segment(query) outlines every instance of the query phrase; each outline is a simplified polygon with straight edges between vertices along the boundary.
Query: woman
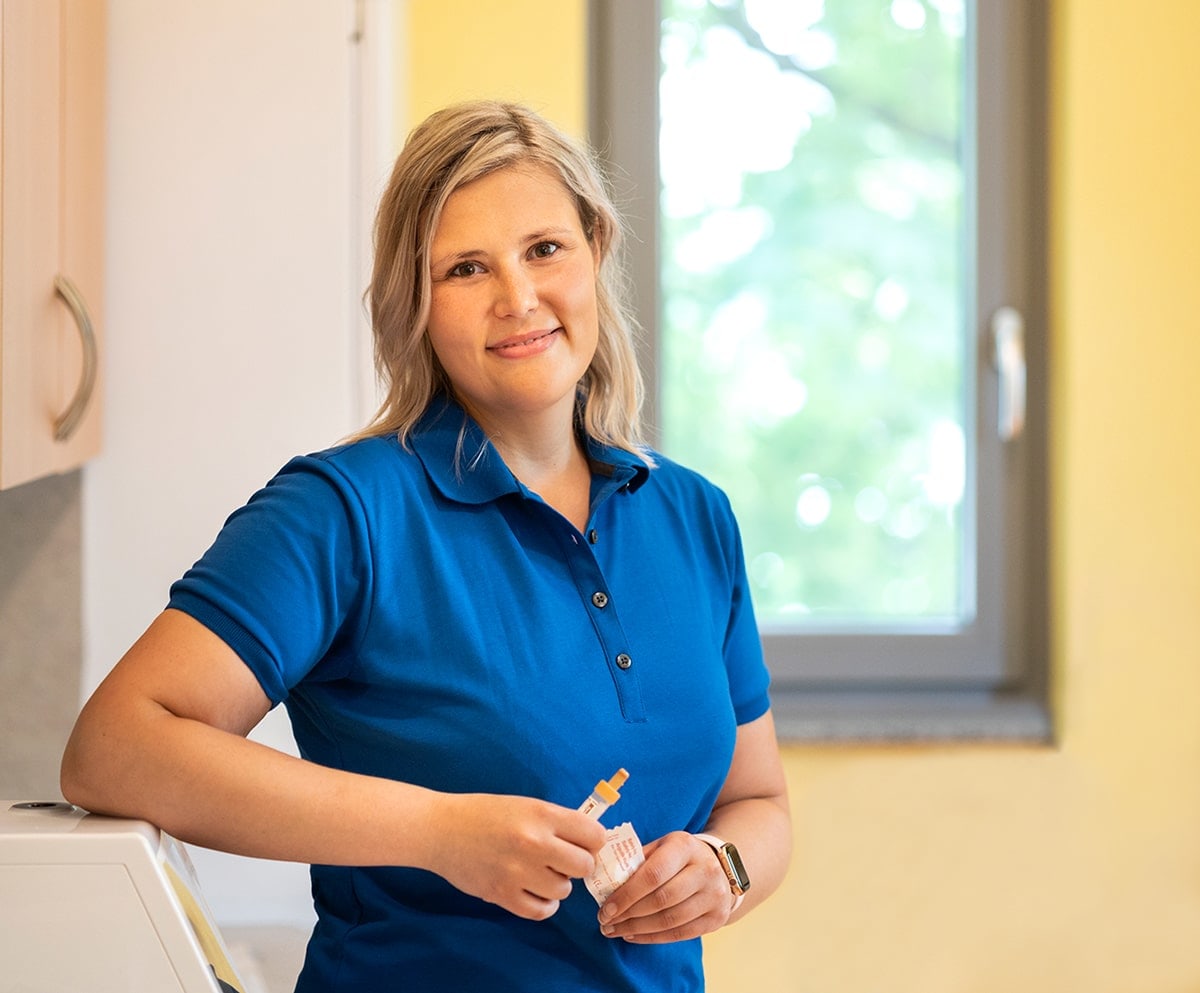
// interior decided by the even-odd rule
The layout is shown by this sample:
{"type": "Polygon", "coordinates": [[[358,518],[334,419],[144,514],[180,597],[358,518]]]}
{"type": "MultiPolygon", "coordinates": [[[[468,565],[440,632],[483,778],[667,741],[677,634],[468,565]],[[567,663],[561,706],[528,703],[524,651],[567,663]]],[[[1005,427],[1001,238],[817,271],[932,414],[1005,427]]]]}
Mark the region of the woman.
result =
{"type": "Polygon", "coordinates": [[[172,589],[169,603],[84,707],[63,759],[65,797],[91,810],[145,818],[185,841],[251,856],[310,862],[318,920],[297,990],[702,990],[699,937],[743,915],[779,885],[789,856],[791,824],[737,528],[725,497],[703,479],[644,448],[638,433],[639,378],[616,284],[619,223],[590,156],[524,108],[481,101],[435,113],[405,144],[379,208],[370,302],[385,400],[373,424],[351,443],[291,462],[229,520],[208,552],[172,589]],[[627,820],[645,843],[645,862],[599,907],[582,885],[605,841],[605,828],[576,809],[594,783],[623,765],[631,775],[610,821],[627,820]],[[287,706],[302,759],[276,752],[244,737],[280,701],[287,706]],[[754,886],[747,889],[723,842],[735,845],[754,886]]]}

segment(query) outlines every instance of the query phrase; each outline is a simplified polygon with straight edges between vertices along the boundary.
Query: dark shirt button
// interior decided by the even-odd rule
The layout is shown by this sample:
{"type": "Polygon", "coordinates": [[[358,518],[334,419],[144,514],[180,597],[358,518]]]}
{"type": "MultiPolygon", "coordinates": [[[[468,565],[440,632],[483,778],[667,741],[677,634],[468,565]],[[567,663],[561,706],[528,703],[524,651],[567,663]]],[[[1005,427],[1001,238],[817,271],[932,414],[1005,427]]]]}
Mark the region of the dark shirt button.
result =
{"type": "Polygon", "coordinates": [[[616,663],[623,671],[629,669],[632,665],[632,658],[626,653],[617,654],[616,663]]]}
{"type": "Polygon", "coordinates": [[[592,545],[596,544],[598,540],[598,534],[595,529],[591,529],[588,533],[588,540],[592,545]]]}
{"type": "Polygon", "coordinates": [[[606,606],[609,601],[608,595],[601,591],[598,591],[592,594],[592,601],[595,606],[602,609],[606,606]]]}

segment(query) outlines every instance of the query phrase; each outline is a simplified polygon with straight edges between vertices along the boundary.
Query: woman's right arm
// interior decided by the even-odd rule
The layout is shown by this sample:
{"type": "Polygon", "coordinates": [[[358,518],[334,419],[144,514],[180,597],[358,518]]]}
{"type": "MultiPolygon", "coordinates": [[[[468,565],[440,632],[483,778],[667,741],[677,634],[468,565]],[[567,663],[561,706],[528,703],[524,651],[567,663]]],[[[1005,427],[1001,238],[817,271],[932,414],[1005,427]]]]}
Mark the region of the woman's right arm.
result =
{"type": "Polygon", "coordinates": [[[482,794],[450,795],[399,782],[332,769],[275,750],[245,737],[272,706],[252,672],[228,645],[189,615],[170,609],[163,612],[104,680],[81,712],[64,754],[60,784],[67,800],[94,812],[145,819],[185,842],[254,857],[324,864],[416,866],[437,872],[458,888],[532,919],[550,916],[570,889],[570,879],[588,874],[604,836],[601,825],[575,812],[536,799],[482,794]]]}

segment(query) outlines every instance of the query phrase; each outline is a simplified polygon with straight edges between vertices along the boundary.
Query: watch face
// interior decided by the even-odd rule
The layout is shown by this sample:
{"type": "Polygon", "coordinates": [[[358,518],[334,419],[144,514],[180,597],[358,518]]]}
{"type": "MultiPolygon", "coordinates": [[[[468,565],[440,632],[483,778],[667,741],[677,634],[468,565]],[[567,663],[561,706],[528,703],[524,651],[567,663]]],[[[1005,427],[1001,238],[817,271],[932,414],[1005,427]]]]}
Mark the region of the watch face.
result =
{"type": "Polygon", "coordinates": [[[740,891],[744,891],[750,887],[750,880],[738,851],[735,846],[726,842],[722,847],[725,857],[726,864],[731,872],[731,883],[740,891]]]}

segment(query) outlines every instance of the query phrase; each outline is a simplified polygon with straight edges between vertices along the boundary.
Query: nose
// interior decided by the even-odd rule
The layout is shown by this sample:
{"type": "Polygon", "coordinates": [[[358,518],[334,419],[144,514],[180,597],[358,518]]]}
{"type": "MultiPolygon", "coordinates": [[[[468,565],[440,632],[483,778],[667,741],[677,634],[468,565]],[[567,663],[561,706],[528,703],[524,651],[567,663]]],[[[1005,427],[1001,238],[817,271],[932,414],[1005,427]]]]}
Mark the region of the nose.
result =
{"type": "Polygon", "coordinates": [[[497,287],[495,308],[498,317],[523,317],[538,309],[538,295],[535,283],[530,273],[520,266],[501,268],[497,274],[497,287]]]}

